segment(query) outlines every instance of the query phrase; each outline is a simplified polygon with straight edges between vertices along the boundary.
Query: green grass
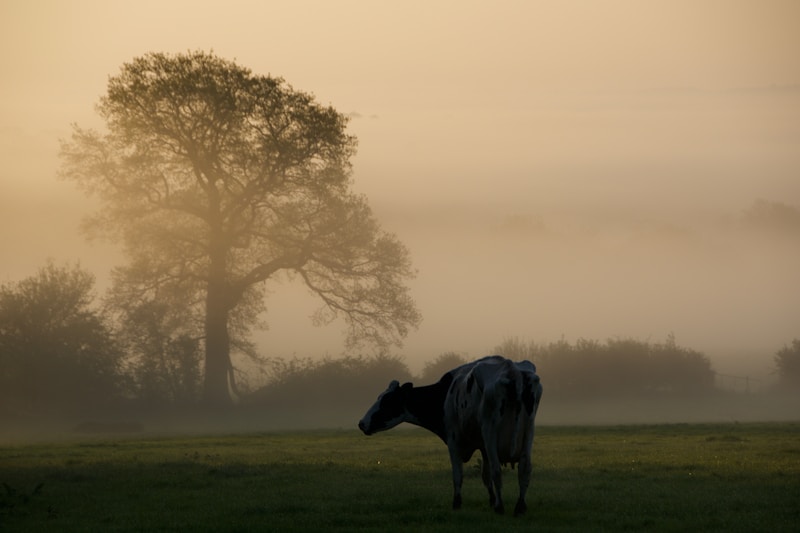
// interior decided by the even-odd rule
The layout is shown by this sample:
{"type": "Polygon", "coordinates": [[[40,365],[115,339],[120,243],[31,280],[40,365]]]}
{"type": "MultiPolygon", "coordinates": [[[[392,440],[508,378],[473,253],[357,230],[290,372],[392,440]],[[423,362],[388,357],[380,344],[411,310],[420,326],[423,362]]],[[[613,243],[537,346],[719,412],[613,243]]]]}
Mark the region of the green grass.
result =
{"type": "MultiPolygon", "coordinates": [[[[534,526],[540,531],[796,531],[800,520],[800,423],[782,424],[692,425],[598,427],[540,427],[534,450],[534,476],[528,496],[529,513],[522,517],[496,516],[490,511],[475,460],[466,467],[463,510],[452,512],[450,466],[444,444],[422,430],[398,430],[366,438],[353,430],[196,437],[121,439],[86,439],[81,441],[0,446],[0,531],[266,531],[347,530],[402,531],[527,530],[534,526]]],[[[511,510],[517,493],[516,472],[508,470],[504,479],[506,507],[511,510]]]]}

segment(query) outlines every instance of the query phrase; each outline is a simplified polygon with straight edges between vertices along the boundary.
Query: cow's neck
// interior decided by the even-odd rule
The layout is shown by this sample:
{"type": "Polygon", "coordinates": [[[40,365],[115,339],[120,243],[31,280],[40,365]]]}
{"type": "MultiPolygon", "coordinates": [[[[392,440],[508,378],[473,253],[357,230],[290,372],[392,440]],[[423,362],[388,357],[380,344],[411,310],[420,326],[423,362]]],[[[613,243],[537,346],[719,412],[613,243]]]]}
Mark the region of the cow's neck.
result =
{"type": "Polygon", "coordinates": [[[437,435],[446,443],[447,441],[444,420],[444,403],[449,384],[441,382],[432,385],[412,388],[406,400],[406,409],[410,417],[407,422],[417,425],[429,430],[437,435]]]}

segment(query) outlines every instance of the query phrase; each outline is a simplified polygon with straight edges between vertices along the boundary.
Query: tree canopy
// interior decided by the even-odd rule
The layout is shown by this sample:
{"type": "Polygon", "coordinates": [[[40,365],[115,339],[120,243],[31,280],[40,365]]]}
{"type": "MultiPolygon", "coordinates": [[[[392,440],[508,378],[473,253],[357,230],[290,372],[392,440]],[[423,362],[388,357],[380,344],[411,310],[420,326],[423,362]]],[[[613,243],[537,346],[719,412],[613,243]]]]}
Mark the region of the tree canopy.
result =
{"type": "Polygon", "coordinates": [[[382,230],[364,197],[352,192],[351,159],[356,149],[356,138],[346,133],[347,117],[316,102],[312,95],[294,89],[280,78],[253,74],[250,70],[206,52],[176,54],[150,53],[123,65],[120,74],[109,78],[108,91],[97,106],[108,130],[100,132],[74,126],[72,138],[62,143],[62,174],[102,200],[102,209],[86,224],[89,229],[121,240],[129,262],[114,272],[114,291],[129,313],[157,302],[169,304],[163,318],[179,320],[182,337],[202,339],[205,347],[204,396],[211,403],[228,403],[233,370],[230,348],[247,347],[247,334],[265,308],[266,282],[284,273],[301,280],[322,302],[313,322],[324,325],[341,316],[347,324],[349,346],[366,342],[384,346],[398,343],[421,319],[405,284],[414,274],[407,249],[395,236],[382,230]]]}

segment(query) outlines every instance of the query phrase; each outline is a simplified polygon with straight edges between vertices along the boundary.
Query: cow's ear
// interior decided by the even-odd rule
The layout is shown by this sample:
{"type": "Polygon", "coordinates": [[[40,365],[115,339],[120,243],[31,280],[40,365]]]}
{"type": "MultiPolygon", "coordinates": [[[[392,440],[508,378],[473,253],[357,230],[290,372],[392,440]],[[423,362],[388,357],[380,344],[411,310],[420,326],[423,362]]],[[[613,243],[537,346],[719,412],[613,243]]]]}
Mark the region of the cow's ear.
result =
{"type": "Polygon", "coordinates": [[[399,388],[400,383],[396,380],[394,380],[390,382],[390,383],[387,390],[389,391],[393,391],[399,388]]]}
{"type": "Polygon", "coordinates": [[[406,383],[402,385],[402,389],[407,391],[413,388],[413,383],[409,382],[406,383]]]}

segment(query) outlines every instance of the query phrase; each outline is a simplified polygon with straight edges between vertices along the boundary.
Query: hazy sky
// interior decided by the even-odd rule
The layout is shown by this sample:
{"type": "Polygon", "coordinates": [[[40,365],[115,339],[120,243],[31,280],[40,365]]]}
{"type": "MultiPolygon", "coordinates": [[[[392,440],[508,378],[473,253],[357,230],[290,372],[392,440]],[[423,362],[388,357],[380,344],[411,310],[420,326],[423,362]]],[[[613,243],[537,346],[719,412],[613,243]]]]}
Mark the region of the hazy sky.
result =
{"type": "MultiPolygon", "coordinates": [[[[360,141],[354,176],[357,189],[367,194],[379,217],[409,245],[420,275],[412,286],[425,320],[402,350],[412,364],[449,349],[478,356],[509,335],[544,340],[628,336],[659,341],[673,331],[679,343],[709,351],[772,352],[800,334],[800,257],[796,243],[743,236],[734,230],[736,218],[758,198],[800,206],[800,2],[719,0],[456,2],[285,1],[271,2],[1,0],[0,19],[0,281],[16,280],[33,272],[47,258],[82,262],[102,278],[109,266],[109,248],[81,241],[76,224],[89,204],[71,185],[56,181],[58,138],[68,136],[70,123],[99,126],[93,107],[122,63],[149,51],[212,50],[257,72],[274,74],[354,117],[350,128],[360,141]]],[[[306,329],[312,303],[293,287],[276,287],[263,344],[281,353],[341,353],[338,331],[306,329]]]]}

